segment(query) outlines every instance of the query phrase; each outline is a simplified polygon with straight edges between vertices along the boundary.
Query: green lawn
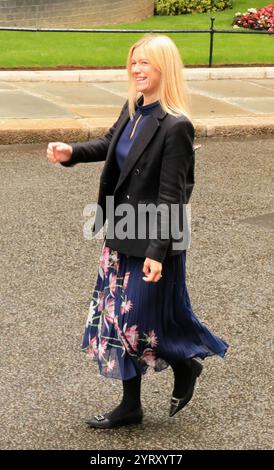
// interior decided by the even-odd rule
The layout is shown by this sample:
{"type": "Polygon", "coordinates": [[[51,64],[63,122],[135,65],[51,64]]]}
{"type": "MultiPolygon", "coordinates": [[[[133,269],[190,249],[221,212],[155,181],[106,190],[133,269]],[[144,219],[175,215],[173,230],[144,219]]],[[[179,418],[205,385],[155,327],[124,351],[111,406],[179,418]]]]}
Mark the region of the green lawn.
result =
{"type": "MultiPolygon", "coordinates": [[[[14,67],[23,66],[27,67],[82,66],[124,66],[126,61],[128,47],[143,34],[77,33],[64,33],[20,32],[0,31],[0,67],[14,67]]],[[[266,35],[261,36],[257,35],[216,34],[214,40],[213,65],[226,64],[274,64],[274,36],[266,35]]],[[[233,2],[233,9],[220,12],[213,12],[201,14],[191,14],[172,17],[162,17],[158,16],[136,23],[116,25],[108,28],[147,29],[208,29],[210,25],[210,17],[215,16],[215,29],[232,29],[231,23],[235,12],[245,10],[252,7],[261,8],[271,2],[266,0],[241,0],[233,2]]],[[[170,34],[178,46],[185,65],[208,65],[209,34],[181,34],[170,34]]],[[[84,28],[90,25],[83,25],[84,28]]]]}

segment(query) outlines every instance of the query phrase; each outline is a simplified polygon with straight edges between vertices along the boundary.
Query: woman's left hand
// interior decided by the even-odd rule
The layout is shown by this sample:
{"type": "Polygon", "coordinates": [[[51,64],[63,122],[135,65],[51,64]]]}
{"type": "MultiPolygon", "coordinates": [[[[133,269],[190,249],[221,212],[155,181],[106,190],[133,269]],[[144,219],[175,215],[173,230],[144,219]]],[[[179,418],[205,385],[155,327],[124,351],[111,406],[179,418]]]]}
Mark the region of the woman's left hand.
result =
{"type": "Polygon", "coordinates": [[[161,273],[162,271],[162,263],[149,258],[146,258],[143,267],[143,271],[145,275],[145,277],[141,278],[146,282],[157,282],[161,279],[162,275],[161,273]]]}

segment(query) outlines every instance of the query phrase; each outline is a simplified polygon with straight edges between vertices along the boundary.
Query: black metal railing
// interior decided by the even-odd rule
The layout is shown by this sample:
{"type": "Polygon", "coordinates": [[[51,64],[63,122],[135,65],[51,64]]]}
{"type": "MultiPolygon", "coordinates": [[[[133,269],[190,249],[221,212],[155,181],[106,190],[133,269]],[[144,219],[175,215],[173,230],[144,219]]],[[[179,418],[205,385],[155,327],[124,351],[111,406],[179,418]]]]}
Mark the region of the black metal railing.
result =
{"type": "Polygon", "coordinates": [[[214,45],[214,34],[261,34],[274,35],[274,33],[269,31],[261,30],[241,30],[235,29],[231,30],[219,29],[215,29],[214,26],[215,17],[210,17],[211,24],[209,29],[156,29],[93,29],[85,28],[81,29],[71,28],[54,28],[20,27],[4,27],[0,26],[0,31],[16,31],[39,32],[61,32],[94,33],[124,33],[128,34],[135,33],[145,33],[180,34],[185,34],[206,33],[210,35],[209,48],[209,54],[208,67],[212,66],[213,53],[214,45]]]}

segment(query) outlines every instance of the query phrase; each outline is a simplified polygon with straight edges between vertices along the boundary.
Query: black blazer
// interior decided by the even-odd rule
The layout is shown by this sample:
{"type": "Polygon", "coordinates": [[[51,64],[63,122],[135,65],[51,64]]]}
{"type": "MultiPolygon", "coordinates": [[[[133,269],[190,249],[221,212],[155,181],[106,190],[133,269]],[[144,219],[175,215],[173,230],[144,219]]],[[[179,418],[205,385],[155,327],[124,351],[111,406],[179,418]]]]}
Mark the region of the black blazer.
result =
{"type": "MultiPolygon", "coordinates": [[[[165,112],[160,105],[154,108],[146,123],[134,141],[120,173],[115,158],[115,146],[129,119],[128,102],[126,102],[118,119],[105,135],[87,142],[72,144],[73,152],[70,161],[61,165],[72,166],[81,162],[91,162],[106,161],[100,179],[98,203],[103,210],[103,217],[101,221],[97,210],[93,232],[94,236],[101,229],[107,218],[109,223],[106,235],[106,246],[125,254],[129,256],[148,257],[157,261],[163,262],[166,256],[179,254],[186,248],[174,247],[173,242],[179,242],[170,232],[167,239],[160,230],[162,226],[171,229],[170,220],[171,204],[180,204],[178,223],[178,229],[183,230],[183,204],[187,204],[191,195],[194,184],[194,174],[195,152],[193,147],[195,132],[191,121],[185,116],[175,117],[165,112]],[[161,204],[164,209],[159,215],[157,209],[151,215],[156,233],[153,237],[146,231],[145,237],[138,236],[138,222],[136,217],[134,238],[131,234],[123,239],[119,239],[114,232],[117,224],[125,215],[116,215],[110,224],[106,204],[107,196],[113,196],[114,212],[119,204],[131,204],[137,215],[138,207],[145,208],[139,204],[154,203],[156,208],[161,204]]],[[[143,96],[137,103],[142,104],[143,96]]],[[[149,216],[146,212],[145,218],[149,216]]]]}

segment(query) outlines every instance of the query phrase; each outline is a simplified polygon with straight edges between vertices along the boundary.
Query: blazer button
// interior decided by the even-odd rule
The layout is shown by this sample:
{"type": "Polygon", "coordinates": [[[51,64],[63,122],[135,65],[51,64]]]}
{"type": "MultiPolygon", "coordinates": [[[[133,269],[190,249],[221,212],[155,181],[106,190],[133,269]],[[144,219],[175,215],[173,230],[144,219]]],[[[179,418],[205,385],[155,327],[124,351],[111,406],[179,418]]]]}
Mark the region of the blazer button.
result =
{"type": "Polygon", "coordinates": [[[138,167],[135,171],[135,175],[138,175],[140,173],[140,169],[138,167]]]}

